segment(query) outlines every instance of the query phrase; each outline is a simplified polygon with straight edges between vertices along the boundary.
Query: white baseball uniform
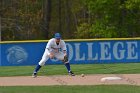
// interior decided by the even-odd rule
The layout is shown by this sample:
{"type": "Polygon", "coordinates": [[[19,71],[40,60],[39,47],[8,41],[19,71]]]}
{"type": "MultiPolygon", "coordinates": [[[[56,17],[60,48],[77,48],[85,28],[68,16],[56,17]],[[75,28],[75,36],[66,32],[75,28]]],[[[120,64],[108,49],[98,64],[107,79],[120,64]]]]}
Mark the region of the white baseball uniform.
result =
{"type": "Polygon", "coordinates": [[[50,53],[53,53],[55,58],[57,58],[59,60],[63,60],[64,59],[64,55],[63,51],[64,51],[68,50],[66,49],[66,45],[64,41],[60,39],[60,40],[59,44],[56,44],[55,39],[56,38],[53,38],[49,40],[46,46],[46,48],[41,60],[40,59],[39,65],[42,66],[45,64],[45,63],[49,58],[50,53]]]}

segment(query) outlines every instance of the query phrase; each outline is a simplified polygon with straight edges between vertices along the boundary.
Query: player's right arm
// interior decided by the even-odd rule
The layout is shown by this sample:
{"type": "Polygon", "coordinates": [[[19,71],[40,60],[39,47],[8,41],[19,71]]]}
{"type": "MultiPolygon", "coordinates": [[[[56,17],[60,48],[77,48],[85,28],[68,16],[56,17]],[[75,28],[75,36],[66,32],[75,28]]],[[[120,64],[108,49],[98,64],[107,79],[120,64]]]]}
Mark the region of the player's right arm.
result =
{"type": "Polygon", "coordinates": [[[52,60],[54,57],[53,48],[52,50],[52,46],[53,42],[52,44],[53,40],[51,39],[50,39],[47,44],[46,48],[48,51],[48,53],[47,53],[52,60]]]}

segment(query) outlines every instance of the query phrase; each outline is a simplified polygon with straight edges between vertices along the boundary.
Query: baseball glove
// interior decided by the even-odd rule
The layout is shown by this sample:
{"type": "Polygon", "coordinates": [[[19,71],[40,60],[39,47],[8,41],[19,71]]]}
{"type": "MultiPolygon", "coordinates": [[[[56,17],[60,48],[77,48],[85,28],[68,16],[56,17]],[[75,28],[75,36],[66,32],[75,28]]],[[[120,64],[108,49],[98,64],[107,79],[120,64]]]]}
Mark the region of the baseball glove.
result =
{"type": "Polygon", "coordinates": [[[64,59],[63,61],[66,62],[68,61],[68,56],[66,55],[65,54],[64,59]]]}

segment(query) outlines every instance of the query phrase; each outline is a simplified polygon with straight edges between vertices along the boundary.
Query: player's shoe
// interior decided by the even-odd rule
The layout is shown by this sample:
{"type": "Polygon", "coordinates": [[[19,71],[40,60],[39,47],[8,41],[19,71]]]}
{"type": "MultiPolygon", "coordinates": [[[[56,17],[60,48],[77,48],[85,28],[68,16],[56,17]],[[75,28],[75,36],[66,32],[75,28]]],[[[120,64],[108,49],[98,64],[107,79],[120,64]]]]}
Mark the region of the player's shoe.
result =
{"type": "Polygon", "coordinates": [[[75,76],[75,74],[71,71],[69,72],[68,72],[70,76],[75,76]]]}
{"type": "Polygon", "coordinates": [[[37,73],[33,73],[32,76],[34,78],[38,77],[37,76],[37,73]]]}

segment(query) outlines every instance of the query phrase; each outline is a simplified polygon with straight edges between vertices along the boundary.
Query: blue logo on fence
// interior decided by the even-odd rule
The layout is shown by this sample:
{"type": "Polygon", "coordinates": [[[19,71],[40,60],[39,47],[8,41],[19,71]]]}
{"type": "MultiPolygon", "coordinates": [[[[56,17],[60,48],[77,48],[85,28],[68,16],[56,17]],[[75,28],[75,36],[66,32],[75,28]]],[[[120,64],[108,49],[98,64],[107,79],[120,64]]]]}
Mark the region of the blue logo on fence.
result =
{"type": "Polygon", "coordinates": [[[28,56],[27,52],[25,51],[26,50],[19,46],[14,46],[8,49],[7,50],[8,55],[7,53],[7,59],[9,63],[15,64],[19,64],[22,63],[27,60],[28,56]]]}

